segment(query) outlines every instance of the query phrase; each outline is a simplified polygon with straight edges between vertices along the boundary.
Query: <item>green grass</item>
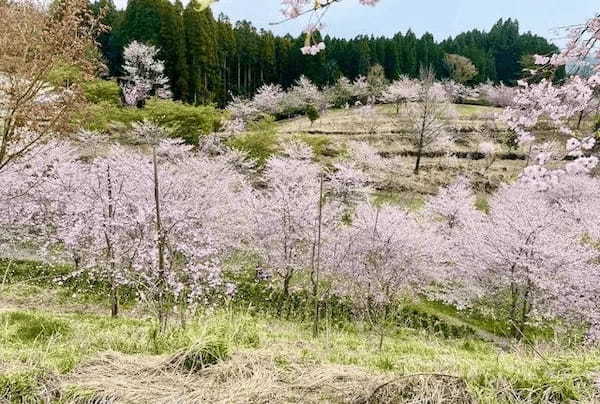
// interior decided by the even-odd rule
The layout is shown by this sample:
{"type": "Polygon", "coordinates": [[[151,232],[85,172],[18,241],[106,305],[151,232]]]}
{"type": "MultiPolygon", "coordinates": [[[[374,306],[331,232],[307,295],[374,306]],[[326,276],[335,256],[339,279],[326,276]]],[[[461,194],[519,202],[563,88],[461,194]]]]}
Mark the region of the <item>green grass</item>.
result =
{"type": "Polygon", "coordinates": [[[382,191],[378,191],[373,194],[373,202],[376,204],[388,204],[400,206],[410,211],[419,211],[425,204],[425,198],[421,195],[411,192],[410,193],[404,192],[382,191]]]}
{"type": "MultiPolygon", "coordinates": [[[[523,400],[540,403],[550,396],[550,402],[564,402],[568,400],[583,400],[594,392],[591,376],[600,367],[600,355],[598,351],[570,351],[553,348],[544,359],[528,351],[504,352],[489,343],[469,338],[442,339],[423,332],[399,329],[391,330],[380,353],[377,348],[377,336],[364,329],[355,332],[327,329],[318,339],[311,339],[308,325],[289,322],[272,318],[255,318],[236,311],[221,311],[208,315],[200,316],[184,330],[165,335],[158,342],[152,335],[153,324],[148,321],[124,319],[111,320],[97,316],[63,315],[12,312],[4,316],[12,321],[23,321],[30,326],[35,320],[40,324],[61,324],[60,329],[68,328],[70,332],[47,335],[43,338],[13,339],[3,326],[0,355],[8,363],[27,363],[30,371],[3,372],[0,377],[0,386],[30,394],[36,390],[35,385],[55,375],[59,377],[70,371],[85,359],[105,351],[120,352],[126,354],[152,354],[175,353],[181,350],[203,353],[203,361],[215,363],[207,357],[207,345],[198,345],[205,341],[218,341],[208,346],[219,360],[227,360],[229,351],[265,350],[275,352],[277,366],[283,368],[296,366],[293,357],[316,365],[335,364],[356,366],[373,371],[399,375],[418,373],[446,373],[464,378],[472,393],[485,402],[494,402],[502,397],[502,387],[523,400]],[[204,347],[194,350],[194,346],[204,347]]],[[[195,367],[196,356],[183,363],[195,367]]]]}
{"type": "MultiPolygon", "coordinates": [[[[96,297],[68,300],[71,286],[35,285],[27,281],[4,286],[0,295],[0,398],[21,402],[37,402],[46,397],[72,397],[95,396],[83,386],[60,384],[83,364],[108,352],[134,357],[159,356],[178,364],[180,369],[202,373],[204,368],[239,359],[242,354],[271,358],[275,370],[284,381],[300,369],[316,369],[329,366],[351,366],[387,378],[418,373],[440,373],[456,376],[464,380],[470,393],[482,403],[509,402],[590,402],[596,399],[594,381],[596,372],[600,372],[600,350],[589,347],[570,347],[547,338],[543,328],[531,330],[536,346],[509,341],[508,348],[480,337],[483,332],[501,336],[507,325],[477,313],[461,312],[450,306],[430,301],[415,302],[409,306],[412,323],[386,328],[382,351],[378,350],[379,340],[378,331],[359,321],[341,324],[324,313],[322,332],[318,338],[312,338],[310,322],[290,321],[259,312],[233,305],[197,313],[182,327],[173,319],[173,327],[168,333],[158,334],[154,319],[140,311],[133,317],[109,318],[107,303],[96,297]],[[452,332],[462,327],[468,327],[473,333],[452,332]],[[76,306],[83,301],[87,306],[76,306]],[[451,330],[447,336],[442,330],[451,330]]],[[[100,289],[90,289],[88,295],[103,294],[100,289]]],[[[236,362],[236,367],[255,366],[236,362]]]]}

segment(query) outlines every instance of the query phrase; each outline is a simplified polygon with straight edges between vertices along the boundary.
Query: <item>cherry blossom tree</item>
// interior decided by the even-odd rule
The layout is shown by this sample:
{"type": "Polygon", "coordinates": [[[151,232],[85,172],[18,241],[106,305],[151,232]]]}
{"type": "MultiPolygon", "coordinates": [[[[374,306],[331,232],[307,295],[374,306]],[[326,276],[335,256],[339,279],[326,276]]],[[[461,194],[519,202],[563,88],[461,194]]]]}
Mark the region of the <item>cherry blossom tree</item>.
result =
{"type": "Polygon", "coordinates": [[[441,188],[436,196],[429,199],[426,204],[424,210],[424,215],[429,217],[437,226],[439,232],[451,240],[455,235],[457,231],[462,231],[473,220],[479,220],[480,216],[475,209],[475,197],[470,183],[467,178],[461,176],[453,183],[447,186],[441,188]]]}
{"type": "Polygon", "coordinates": [[[285,106],[284,109],[290,111],[298,111],[305,112],[308,107],[313,107],[317,112],[322,112],[328,107],[327,99],[325,95],[311,80],[304,76],[301,76],[290,90],[289,90],[284,102],[285,106]]]}
{"type": "Polygon", "coordinates": [[[353,83],[354,91],[354,95],[357,100],[356,105],[363,104],[374,104],[375,100],[370,97],[370,91],[368,82],[367,77],[363,76],[358,76],[353,83]]]}
{"type": "Polygon", "coordinates": [[[516,95],[516,91],[515,88],[506,86],[504,84],[496,85],[490,83],[486,83],[477,87],[477,91],[480,97],[491,105],[501,107],[507,107],[511,105],[516,95]]]}
{"type": "Polygon", "coordinates": [[[399,79],[391,83],[381,96],[381,102],[387,103],[395,105],[397,116],[400,112],[400,107],[418,99],[419,90],[419,86],[417,82],[405,76],[404,76],[399,79]]]}
{"type": "Polygon", "coordinates": [[[469,305],[479,299],[498,299],[504,304],[506,315],[512,326],[512,335],[520,338],[530,318],[550,318],[568,321],[593,323],[598,315],[593,302],[597,295],[599,271],[594,261],[598,252],[583,241],[582,234],[575,217],[542,192],[524,182],[502,187],[490,200],[490,213],[466,222],[468,226],[456,236],[459,246],[450,257],[457,267],[451,276],[462,281],[459,287],[451,293],[449,299],[461,305],[469,305]]]}
{"type": "Polygon", "coordinates": [[[459,82],[452,80],[444,80],[441,84],[443,87],[449,100],[454,103],[462,103],[465,99],[472,98],[477,98],[479,95],[476,90],[466,86],[459,82]]]}
{"type": "Polygon", "coordinates": [[[253,100],[254,107],[265,114],[276,115],[281,114],[284,109],[284,98],[286,95],[280,85],[266,84],[259,88],[253,100]]]}
{"type": "Polygon", "coordinates": [[[595,140],[585,127],[581,127],[581,113],[587,109],[592,101],[594,90],[600,83],[595,75],[587,79],[574,77],[562,86],[556,86],[549,81],[544,80],[537,84],[530,85],[524,82],[520,88],[512,106],[507,107],[502,117],[509,127],[517,134],[520,145],[529,151],[528,167],[524,170],[523,177],[536,184],[541,188],[548,188],[566,173],[571,174],[583,172],[588,172],[597,165],[598,159],[591,152],[595,144],[595,140]],[[553,155],[547,152],[537,152],[534,143],[540,125],[553,131],[559,137],[567,139],[562,155],[553,155]],[[559,168],[547,166],[554,160],[561,160],[566,156],[576,159],[559,168]]]}
{"type": "Polygon", "coordinates": [[[372,104],[367,104],[365,105],[359,105],[354,112],[354,116],[356,120],[356,126],[361,129],[365,132],[372,135],[376,133],[378,124],[377,117],[377,112],[375,106],[372,104]]]}
{"type": "MultiPolygon", "coordinates": [[[[213,157],[191,153],[190,148],[175,141],[164,141],[162,130],[148,123],[140,123],[134,130],[134,135],[140,137],[151,146],[151,154],[123,146],[104,145],[97,156],[81,160],[72,147],[52,148],[62,153],[54,158],[46,157],[33,165],[36,169],[17,172],[12,182],[21,189],[11,189],[9,196],[19,193],[24,194],[23,203],[15,204],[1,194],[0,203],[3,212],[7,206],[7,216],[19,218],[19,224],[36,228],[36,238],[27,238],[48,246],[59,245],[77,260],[77,267],[71,276],[85,275],[92,279],[104,281],[110,285],[112,314],[118,315],[118,289],[124,285],[135,289],[143,300],[156,312],[161,330],[165,329],[169,314],[175,305],[186,307],[210,301],[215,294],[232,292],[234,287],[224,282],[221,276],[220,259],[229,251],[240,246],[243,240],[240,236],[248,226],[248,218],[243,202],[249,189],[226,155],[213,157]],[[27,189],[36,184],[34,193],[27,189]]],[[[25,164],[34,164],[33,159],[25,164]]]]}
{"type": "Polygon", "coordinates": [[[245,182],[225,160],[209,160],[202,156],[191,156],[185,147],[178,144],[160,142],[161,129],[149,124],[142,124],[136,130],[139,136],[148,140],[152,148],[152,159],[146,159],[145,170],[140,170],[139,182],[142,191],[138,211],[145,226],[144,237],[141,241],[143,252],[134,267],[140,286],[146,288],[143,295],[147,301],[157,303],[157,314],[162,330],[166,325],[166,317],[173,304],[188,304],[207,301],[214,291],[232,292],[232,286],[224,284],[221,276],[220,259],[223,252],[238,245],[240,241],[235,234],[245,217],[238,202],[244,199],[245,182]]]}
{"type": "Polygon", "coordinates": [[[386,327],[393,307],[402,303],[404,299],[415,296],[422,289],[435,279],[435,272],[430,255],[432,235],[428,228],[400,209],[389,206],[375,206],[369,203],[363,203],[357,207],[350,224],[339,232],[337,246],[329,259],[331,270],[342,278],[336,284],[339,293],[351,297],[356,305],[364,310],[368,320],[380,327],[379,349],[381,349],[386,327]]]}
{"type": "Polygon", "coordinates": [[[498,149],[497,145],[492,142],[487,141],[481,142],[478,146],[478,150],[484,157],[484,166],[481,172],[482,175],[485,175],[489,169],[493,166],[496,161],[497,157],[498,149]]]}
{"type": "Polygon", "coordinates": [[[308,147],[297,144],[287,145],[286,153],[290,157],[273,157],[268,162],[264,177],[267,187],[264,191],[252,195],[250,203],[252,223],[252,244],[260,255],[268,269],[282,281],[282,296],[285,303],[289,297],[291,283],[296,273],[309,269],[315,241],[315,231],[320,222],[323,230],[320,241],[325,245],[330,231],[334,231],[335,225],[341,215],[340,207],[330,200],[317,210],[321,186],[319,179],[321,171],[317,165],[311,162],[312,152],[308,147]]]}
{"type": "Polygon", "coordinates": [[[55,223],[56,211],[54,200],[58,195],[51,192],[56,179],[60,178],[65,166],[69,166],[78,156],[76,149],[67,143],[54,141],[50,141],[45,144],[39,144],[27,154],[13,160],[0,173],[2,184],[0,188],[0,227],[2,234],[0,241],[0,249],[16,247],[21,243],[39,246],[41,250],[40,259],[49,257],[43,252],[52,246],[54,238],[52,224],[55,223]]]}
{"type": "Polygon", "coordinates": [[[124,61],[123,70],[126,72],[124,78],[125,82],[122,86],[124,100],[127,105],[138,106],[142,103],[149,97],[154,95],[160,98],[171,98],[171,93],[168,83],[168,79],[164,73],[165,66],[163,61],[157,59],[159,49],[153,46],[135,41],[133,41],[124,49],[123,54],[124,61]]]}

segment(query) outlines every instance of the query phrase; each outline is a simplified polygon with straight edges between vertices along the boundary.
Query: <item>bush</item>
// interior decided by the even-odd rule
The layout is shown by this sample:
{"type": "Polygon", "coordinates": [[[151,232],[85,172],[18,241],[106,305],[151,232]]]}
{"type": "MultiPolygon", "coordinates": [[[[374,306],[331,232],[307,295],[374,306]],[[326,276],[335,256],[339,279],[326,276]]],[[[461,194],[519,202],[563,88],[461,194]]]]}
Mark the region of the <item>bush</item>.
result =
{"type": "Polygon", "coordinates": [[[64,64],[57,67],[49,72],[47,77],[47,81],[52,85],[56,87],[68,87],[74,83],[79,83],[83,82],[84,77],[80,69],[74,66],[64,64]]]}
{"type": "Polygon", "coordinates": [[[259,167],[263,167],[269,158],[279,151],[278,139],[275,126],[272,118],[268,118],[256,123],[252,124],[248,133],[234,137],[228,143],[230,147],[247,153],[249,157],[257,161],[259,167]]]}
{"type": "Polygon", "coordinates": [[[170,129],[172,137],[184,139],[189,144],[198,145],[200,137],[207,135],[215,131],[220,127],[222,115],[217,109],[211,106],[193,106],[169,100],[150,99],[146,104],[143,110],[145,117],[159,125],[170,129]]]}
{"type": "Polygon", "coordinates": [[[321,156],[334,157],[338,155],[338,151],[333,148],[333,143],[329,137],[322,135],[312,135],[302,134],[297,136],[297,139],[302,142],[311,147],[312,150],[315,156],[321,156]]]}
{"type": "Polygon", "coordinates": [[[121,97],[120,99],[121,90],[118,84],[114,81],[100,80],[91,80],[93,81],[86,82],[82,85],[84,94],[87,100],[92,103],[97,104],[104,102],[114,105],[121,105],[121,97]]]}
{"type": "Polygon", "coordinates": [[[320,114],[318,110],[312,105],[308,105],[306,108],[306,114],[308,118],[311,122],[311,125],[317,120],[320,118],[320,114]]]}
{"type": "Polygon", "coordinates": [[[145,116],[144,110],[133,108],[125,108],[109,102],[103,101],[101,103],[88,105],[79,115],[76,119],[78,126],[88,130],[93,130],[103,132],[111,130],[116,127],[120,127],[124,129],[129,129],[133,123],[144,120],[145,116]]]}
{"type": "Polygon", "coordinates": [[[401,324],[408,327],[416,329],[423,329],[447,338],[455,338],[466,337],[476,335],[473,329],[467,326],[451,324],[434,314],[424,312],[415,307],[404,307],[397,316],[397,321],[401,324]]]}
{"type": "MultiPolygon", "coordinates": [[[[222,114],[212,106],[193,106],[169,100],[150,99],[142,109],[127,107],[121,107],[116,103],[106,100],[101,100],[97,103],[90,105],[81,113],[77,119],[78,124],[85,129],[103,132],[120,128],[124,130],[130,129],[133,123],[145,120],[149,120],[168,129],[172,137],[184,139],[186,143],[197,145],[201,137],[218,129],[221,123],[222,114]]],[[[92,91],[97,99],[107,96],[107,89],[95,88],[96,92],[92,91]]]]}

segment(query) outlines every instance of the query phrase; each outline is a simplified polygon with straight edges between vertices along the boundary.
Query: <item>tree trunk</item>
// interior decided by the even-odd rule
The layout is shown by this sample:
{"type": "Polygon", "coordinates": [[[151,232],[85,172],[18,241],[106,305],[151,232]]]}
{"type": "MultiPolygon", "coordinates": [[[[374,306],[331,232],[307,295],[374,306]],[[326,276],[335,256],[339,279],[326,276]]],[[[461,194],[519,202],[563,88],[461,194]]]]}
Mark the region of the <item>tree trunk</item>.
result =
{"type": "Polygon", "coordinates": [[[283,282],[283,290],[281,302],[277,309],[277,313],[280,317],[282,313],[282,310],[285,306],[289,304],[289,288],[292,275],[288,274],[287,273],[284,277],[283,282]]]}
{"type": "Polygon", "coordinates": [[[581,124],[583,120],[584,115],[584,111],[581,111],[579,115],[577,126],[577,130],[579,130],[581,126],[581,124]]]}
{"type": "Polygon", "coordinates": [[[241,90],[241,64],[240,57],[238,54],[237,69],[237,89],[238,95],[240,94],[241,90]]]}
{"type": "Polygon", "coordinates": [[[423,120],[423,124],[419,138],[417,153],[417,158],[414,171],[414,174],[417,175],[419,174],[421,159],[423,147],[424,138],[424,134],[425,128],[424,129],[425,121],[425,117],[423,120]]]}
{"type": "Polygon", "coordinates": [[[422,150],[420,146],[419,147],[417,153],[417,158],[414,171],[414,174],[417,175],[419,174],[421,159],[422,154],[422,150]]]}
{"type": "Polygon", "coordinates": [[[313,245],[313,270],[311,275],[311,279],[313,284],[313,291],[312,291],[314,302],[313,327],[313,337],[317,337],[319,333],[319,301],[318,290],[319,282],[320,260],[321,239],[322,221],[323,197],[323,176],[321,173],[320,178],[320,188],[318,208],[317,236],[316,243],[316,260],[314,259],[315,251],[315,245],[313,245]]]}
{"type": "Polygon", "coordinates": [[[520,340],[524,336],[526,324],[530,308],[529,302],[530,286],[529,282],[523,298],[524,299],[520,318],[519,323],[519,332],[517,338],[520,340]]]}
{"type": "Polygon", "coordinates": [[[118,287],[114,281],[114,279],[111,286],[111,317],[116,318],[114,317],[118,317],[119,313],[119,302],[118,287]]]}
{"type": "MultiPolygon", "coordinates": [[[[111,228],[104,227],[104,234],[107,248],[106,253],[112,279],[111,280],[111,295],[110,299],[111,303],[111,317],[116,318],[118,315],[118,300],[116,283],[114,279],[116,270],[114,257],[113,244],[111,236],[111,228]]],[[[112,222],[114,218],[113,192],[112,187],[112,178],[109,164],[107,167],[107,186],[108,208],[108,212],[109,226],[112,226],[112,222]]]]}

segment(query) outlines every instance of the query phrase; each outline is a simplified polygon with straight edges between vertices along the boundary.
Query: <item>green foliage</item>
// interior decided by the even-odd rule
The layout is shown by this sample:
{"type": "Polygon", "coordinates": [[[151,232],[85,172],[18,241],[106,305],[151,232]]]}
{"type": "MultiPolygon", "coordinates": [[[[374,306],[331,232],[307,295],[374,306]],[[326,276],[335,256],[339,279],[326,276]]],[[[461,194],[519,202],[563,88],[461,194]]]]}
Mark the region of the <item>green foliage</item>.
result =
{"type": "Polygon", "coordinates": [[[378,191],[373,194],[373,204],[380,205],[387,204],[400,206],[410,211],[418,211],[424,207],[426,201],[421,194],[414,193],[387,191],[378,191]]]}
{"type": "Polygon", "coordinates": [[[217,130],[221,123],[221,113],[212,106],[193,106],[174,101],[168,100],[151,99],[146,104],[143,110],[143,115],[148,119],[163,127],[170,129],[171,136],[183,139],[189,144],[197,145],[201,137],[217,130]]]}
{"type": "Polygon", "coordinates": [[[422,329],[434,334],[447,338],[455,338],[466,337],[476,335],[473,329],[465,325],[452,324],[435,314],[428,313],[422,310],[417,306],[409,306],[404,308],[397,314],[397,321],[401,324],[408,327],[416,329],[422,329]]]}
{"type": "Polygon", "coordinates": [[[87,81],[82,85],[85,97],[90,103],[99,104],[104,102],[117,106],[121,104],[121,90],[119,86],[115,81],[110,81],[97,79],[95,80],[87,81]]]}
{"type": "Polygon", "coordinates": [[[320,114],[318,110],[312,105],[308,105],[305,111],[306,115],[311,122],[312,125],[316,120],[320,119],[320,114]]]}
{"type": "Polygon", "coordinates": [[[333,146],[333,142],[330,137],[323,135],[317,135],[301,134],[296,136],[297,139],[302,142],[309,146],[312,150],[315,156],[326,157],[335,157],[340,153],[333,146]]]}
{"type": "Polygon", "coordinates": [[[233,137],[228,143],[232,148],[245,152],[248,156],[256,161],[261,168],[266,164],[267,160],[279,151],[279,142],[275,125],[272,118],[270,118],[252,124],[247,133],[233,137]]]}
{"type": "Polygon", "coordinates": [[[170,100],[149,99],[142,109],[127,107],[121,107],[112,102],[102,101],[96,104],[89,105],[80,115],[77,119],[81,126],[87,129],[99,131],[124,130],[130,129],[133,123],[148,120],[152,121],[168,129],[170,136],[183,139],[189,144],[197,145],[200,138],[218,129],[221,124],[222,114],[215,108],[211,106],[193,106],[170,100]]]}
{"type": "MultiPolygon", "coordinates": [[[[559,50],[545,39],[530,33],[520,33],[517,20],[499,20],[488,33],[477,29],[440,42],[428,33],[418,37],[410,30],[405,33],[399,32],[390,38],[360,36],[351,40],[327,37],[314,32],[314,41],[325,41],[327,51],[314,56],[304,56],[298,51],[304,44],[304,37],[275,36],[272,32],[258,29],[246,20],[234,24],[225,16],[214,17],[210,8],[202,9],[198,0],[188,2],[185,8],[179,0],[173,4],[165,0],[130,0],[125,11],[117,10],[113,3],[107,0],[96,0],[92,8],[97,14],[104,5],[108,11],[103,20],[111,29],[99,36],[102,53],[107,61],[111,75],[121,75],[122,48],[133,40],[149,43],[158,47],[176,99],[196,104],[216,102],[222,106],[230,100],[230,95],[251,96],[264,83],[277,83],[288,89],[302,74],[320,86],[333,85],[341,75],[353,80],[360,75],[367,76],[372,68],[379,65],[369,79],[372,95],[378,94],[381,82],[395,80],[402,74],[417,78],[420,66],[432,66],[438,78],[447,78],[449,73],[444,61],[444,54],[456,54],[469,59],[478,73],[469,81],[475,84],[490,81],[514,84],[522,75],[520,62],[524,55],[554,53],[559,50]]],[[[337,98],[336,106],[342,106],[351,99],[350,95],[337,98]]]]}
{"type": "MultiPolygon", "coordinates": [[[[389,332],[382,352],[375,349],[373,330],[365,329],[360,322],[354,322],[354,328],[331,327],[329,312],[323,311],[323,322],[327,329],[319,338],[311,339],[307,322],[280,320],[264,314],[254,317],[239,309],[220,310],[197,314],[184,329],[178,328],[164,336],[159,354],[169,354],[171,369],[161,368],[165,371],[195,372],[236,355],[236,360],[270,357],[280,378],[298,369],[304,372],[319,366],[346,365],[392,379],[418,373],[442,373],[457,376],[477,402],[487,403],[500,402],[554,403],[573,402],[594,402],[594,374],[600,365],[600,350],[591,347],[570,349],[551,344],[545,344],[540,356],[525,345],[516,344],[514,349],[504,350],[492,343],[469,337],[441,338],[442,334],[426,328],[414,330],[396,327],[389,332]]],[[[83,361],[95,358],[107,351],[145,355],[157,353],[148,337],[152,323],[134,319],[111,319],[104,316],[75,314],[10,314],[19,321],[32,315],[50,320],[69,321],[70,331],[59,338],[52,337],[45,340],[15,340],[6,338],[8,327],[0,326],[0,355],[3,367],[0,373],[0,402],[46,402],[59,396],[67,400],[99,397],[83,387],[69,385],[58,393],[57,386],[64,386],[65,374],[83,361]]],[[[432,314],[450,325],[445,316],[459,315],[451,307],[430,302],[410,306],[418,313],[411,317],[435,324],[432,314]]],[[[248,369],[258,369],[253,362],[248,369]]]]}
{"type": "Polygon", "coordinates": [[[104,101],[97,104],[88,105],[76,118],[78,125],[85,129],[103,132],[115,130],[125,130],[130,128],[133,123],[143,121],[146,117],[144,110],[135,108],[121,107],[113,103],[104,101]]]}
{"type": "Polygon", "coordinates": [[[374,367],[381,370],[386,371],[390,371],[394,369],[394,363],[393,359],[386,355],[383,355],[379,357],[374,361],[374,367]]]}
{"type": "Polygon", "coordinates": [[[54,69],[48,73],[47,81],[52,85],[58,87],[68,87],[74,83],[81,83],[83,80],[83,75],[81,71],[76,67],[65,64],[61,66],[54,69]]]}
{"type": "Polygon", "coordinates": [[[70,330],[69,324],[62,320],[56,318],[46,317],[41,315],[22,312],[8,312],[0,315],[0,325],[6,328],[5,337],[10,340],[15,340],[25,343],[38,342],[42,342],[54,337],[59,337],[68,334],[70,330]]]}
{"type": "Polygon", "coordinates": [[[473,64],[470,59],[466,58],[466,57],[454,54],[446,54],[444,60],[450,74],[450,78],[459,83],[465,83],[469,81],[475,77],[478,73],[477,68],[473,64]]]}
{"type": "Polygon", "coordinates": [[[597,118],[595,122],[593,127],[593,131],[599,134],[600,130],[600,118],[597,118]]]}
{"type": "Polygon", "coordinates": [[[476,196],[475,207],[482,212],[487,213],[488,213],[490,209],[489,204],[488,195],[487,195],[483,193],[478,193],[476,196]]]}

